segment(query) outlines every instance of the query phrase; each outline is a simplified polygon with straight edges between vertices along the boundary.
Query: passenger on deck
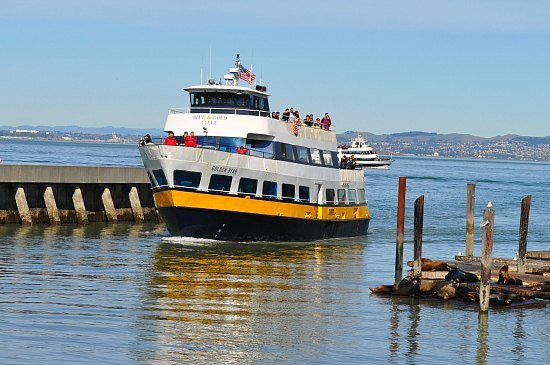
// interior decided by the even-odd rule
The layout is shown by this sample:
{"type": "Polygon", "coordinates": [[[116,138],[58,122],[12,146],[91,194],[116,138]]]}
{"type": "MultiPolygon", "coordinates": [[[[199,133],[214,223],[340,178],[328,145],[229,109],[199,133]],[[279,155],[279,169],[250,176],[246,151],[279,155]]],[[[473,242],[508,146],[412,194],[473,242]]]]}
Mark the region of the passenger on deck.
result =
{"type": "Polygon", "coordinates": [[[317,128],[321,128],[321,120],[320,118],[316,118],[315,122],[314,123],[314,127],[317,128]]]}
{"type": "Polygon", "coordinates": [[[303,124],[302,123],[301,119],[299,113],[299,112],[297,109],[294,113],[294,120],[293,122],[297,125],[303,124]]]}
{"type": "Polygon", "coordinates": [[[304,124],[310,127],[312,127],[314,122],[313,117],[312,113],[311,115],[310,113],[309,115],[307,115],[304,121],[304,124]]]}
{"type": "Polygon", "coordinates": [[[289,108],[286,108],[282,115],[282,116],[281,120],[286,121],[288,121],[290,113],[289,108]]]}
{"type": "Polygon", "coordinates": [[[325,113],[325,115],[321,122],[322,125],[324,130],[330,130],[331,122],[331,121],[330,117],[328,113],[325,113]]]}
{"type": "Polygon", "coordinates": [[[248,151],[248,149],[243,146],[240,146],[236,148],[236,152],[239,154],[246,154],[248,151]]]}
{"type": "Polygon", "coordinates": [[[174,132],[169,130],[168,135],[165,139],[164,142],[165,145],[175,146],[177,145],[177,141],[174,135],[174,132]]]}
{"type": "Polygon", "coordinates": [[[347,168],[352,169],[356,169],[357,163],[356,165],[356,160],[354,156],[355,155],[351,155],[347,163],[347,168]]]}
{"type": "Polygon", "coordinates": [[[185,142],[188,138],[188,133],[189,132],[185,131],[182,137],[180,145],[185,146],[185,142]]]}
{"type": "Polygon", "coordinates": [[[151,134],[146,134],[143,138],[143,143],[144,145],[148,145],[153,144],[152,139],[150,135],[151,134]]]}
{"type": "Polygon", "coordinates": [[[295,116],[293,108],[290,108],[289,112],[290,112],[288,120],[289,123],[293,123],[294,122],[295,116]]]}
{"type": "Polygon", "coordinates": [[[339,164],[340,169],[344,169],[347,168],[348,162],[348,160],[345,154],[341,159],[340,162],[340,166],[339,164]]]}
{"type": "Polygon", "coordinates": [[[194,136],[194,131],[191,131],[189,135],[186,137],[184,142],[184,146],[189,147],[196,147],[197,145],[197,139],[195,135],[194,136]]]}

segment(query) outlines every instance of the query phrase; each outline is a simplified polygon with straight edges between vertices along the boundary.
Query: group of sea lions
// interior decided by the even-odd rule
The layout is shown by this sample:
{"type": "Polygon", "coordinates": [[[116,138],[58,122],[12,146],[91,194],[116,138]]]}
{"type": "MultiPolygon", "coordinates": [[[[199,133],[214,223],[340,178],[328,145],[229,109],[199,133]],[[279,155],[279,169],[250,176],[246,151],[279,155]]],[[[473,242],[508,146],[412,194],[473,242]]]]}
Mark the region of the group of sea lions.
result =
{"type": "MultiPolygon", "coordinates": [[[[434,296],[444,300],[448,300],[454,298],[461,298],[467,302],[475,302],[479,300],[479,287],[472,288],[467,286],[461,286],[460,283],[475,283],[480,281],[476,274],[464,271],[443,261],[431,260],[427,258],[421,258],[422,271],[448,271],[445,280],[428,280],[424,281],[420,278],[407,276],[397,285],[383,285],[376,287],[370,288],[372,293],[381,294],[387,294],[403,296],[434,296]]],[[[524,300],[526,299],[507,291],[497,292],[490,293],[490,303],[497,305],[511,305],[512,300],[524,300]]],[[[499,272],[499,284],[512,285],[521,285],[522,281],[511,276],[508,272],[508,266],[504,265],[499,272]]],[[[413,262],[411,261],[406,264],[412,268],[413,262]]]]}

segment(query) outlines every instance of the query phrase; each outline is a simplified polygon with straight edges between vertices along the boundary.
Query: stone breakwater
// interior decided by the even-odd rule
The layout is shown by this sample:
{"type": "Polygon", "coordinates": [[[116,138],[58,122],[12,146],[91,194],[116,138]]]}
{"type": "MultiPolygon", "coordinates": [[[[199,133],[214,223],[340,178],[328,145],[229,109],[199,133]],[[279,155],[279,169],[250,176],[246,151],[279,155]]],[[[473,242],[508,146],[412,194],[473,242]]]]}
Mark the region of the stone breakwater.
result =
{"type": "Polygon", "coordinates": [[[147,173],[143,168],[133,167],[67,166],[41,165],[10,165],[0,164],[0,224],[58,224],[72,223],[85,224],[89,222],[146,221],[154,221],[158,219],[147,173]]]}

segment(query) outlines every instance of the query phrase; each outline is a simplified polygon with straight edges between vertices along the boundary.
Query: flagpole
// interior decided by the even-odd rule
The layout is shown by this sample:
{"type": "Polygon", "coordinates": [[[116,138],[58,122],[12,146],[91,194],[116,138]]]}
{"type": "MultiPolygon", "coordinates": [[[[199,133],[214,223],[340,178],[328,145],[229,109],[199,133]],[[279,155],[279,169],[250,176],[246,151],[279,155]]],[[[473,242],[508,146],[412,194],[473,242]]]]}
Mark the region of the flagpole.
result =
{"type": "MultiPolygon", "coordinates": [[[[252,82],[253,81],[250,75],[249,81],[250,79],[249,86],[247,87],[251,88],[252,82]]],[[[250,73],[252,76],[253,70],[253,66],[251,63],[250,68],[250,73]]]]}

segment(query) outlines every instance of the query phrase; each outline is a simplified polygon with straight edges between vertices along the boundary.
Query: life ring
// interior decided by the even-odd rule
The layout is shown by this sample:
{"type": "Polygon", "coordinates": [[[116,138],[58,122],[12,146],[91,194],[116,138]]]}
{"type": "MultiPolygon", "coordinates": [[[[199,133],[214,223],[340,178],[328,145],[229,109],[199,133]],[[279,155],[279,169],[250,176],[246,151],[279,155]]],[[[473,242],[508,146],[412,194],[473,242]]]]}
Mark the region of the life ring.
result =
{"type": "Polygon", "coordinates": [[[297,125],[294,124],[292,127],[293,134],[296,136],[298,136],[298,130],[297,125]]]}

